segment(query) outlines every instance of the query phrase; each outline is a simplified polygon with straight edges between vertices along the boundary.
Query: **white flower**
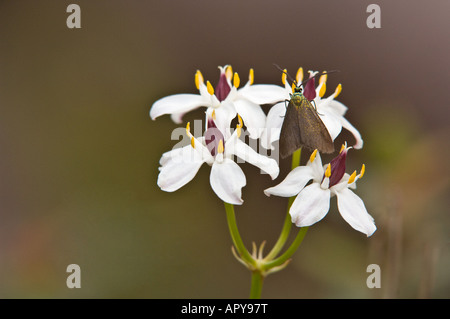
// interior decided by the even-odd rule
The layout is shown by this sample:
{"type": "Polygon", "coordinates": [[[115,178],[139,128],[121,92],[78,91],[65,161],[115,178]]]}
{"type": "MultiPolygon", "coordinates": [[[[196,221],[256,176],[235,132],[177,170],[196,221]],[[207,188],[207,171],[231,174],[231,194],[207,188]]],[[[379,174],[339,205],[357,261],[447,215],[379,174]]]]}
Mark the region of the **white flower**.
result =
{"type": "MultiPolygon", "coordinates": [[[[334,99],[340,94],[342,87],[340,83],[334,93],[327,98],[323,98],[326,90],[326,85],[327,75],[325,74],[320,77],[318,86],[314,91],[315,83],[315,79],[310,79],[305,86],[303,93],[307,99],[314,102],[319,116],[327,128],[333,141],[339,134],[343,128],[349,130],[353,135],[356,141],[353,147],[359,150],[363,145],[363,141],[358,130],[349,123],[344,117],[347,107],[334,99]]],[[[266,118],[266,127],[261,136],[261,145],[267,149],[274,149],[272,143],[279,140],[282,125],[286,111],[285,99],[290,100],[289,94],[293,92],[291,86],[286,79],[286,74],[283,72],[282,81],[285,86],[284,91],[283,101],[272,106],[266,118]]],[[[299,67],[296,78],[297,83],[300,84],[303,79],[303,70],[299,67]]],[[[314,76],[317,72],[310,71],[310,77],[314,76]]]]}
{"type": "Polygon", "coordinates": [[[300,166],[292,170],[282,182],[276,186],[269,188],[264,191],[267,196],[273,195],[285,197],[291,197],[297,195],[289,211],[293,223],[300,227],[309,226],[319,221],[328,213],[330,204],[330,198],[336,194],[337,199],[338,209],[342,217],[355,229],[370,236],[375,232],[376,228],[374,220],[368,213],[362,200],[348,188],[356,188],[356,181],[364,175],[365,167],[363,164],[360,174],[356,175],[356,171],[351,175],[345,173],[345,161],[348,149],[344,145],[339,155],[332,160],[330,164],[323,166],[320,156],[315,149],[306,166],[300,166]],[[311,184],[307,186],[305,185],[312,180],[311,184]]]}
{"type": "Polygon", "coordinates": [[[239,114],[242,118],[251,138],[258,139],[266,123],[266,116],[261,108],[260,104],[274,103],[279,100],[273,100],[271,94],[267,94],[267,90],[264,90],[264,86],[259,85],[253,90],[247,90],[252,86],[254,79],[254,74],[253,69],[250,70],[249,79],[245,86],[239,90],[240,79],[237,73],[233,74],[231,66],[219,67],[220,71],[220,78],[215,90],[209,81],[205,84],[201,72],[197,71],[195,75],[195,83],[200,94],[177,94],[165,97],[155,102],[152,106],[150,112],[150,116],[153,120],[158,117],[165,114],[170,114],[175,123],[181,123],[182,118],[185,113],[203,106],[207,108],[206,113],[206,118],[213,118],[217,127],[223,132],[227,132],[232,120],[239,114]]]}
{"type": "Polygon", "coordinates": [[[241,196],[242,187],[246,186],[246,178],[241,168],[233,160],[234,155],[256,166],[271,176],[272,180],[279,175],[279,168],[277,162],[273,159],[261,155],[257,153],[250,147],[239,139],[243,125],[242,120],[238,115],[239,121],[237,128],[229,138],[225,139],[223,134],[215,125],[213,120],[209,118],[206,132],[202,138],[196,138],[190,133],[189,122],[186,129],[187,134],[191,141],[190,145],[172,150],[163,154],[160,160],[161,165],[157,183],[160,188],[165,191],[172,192],[177,190],[193,179],[204,162],[211,166],[210,183],[213,190],[221,200],[228,203],[239,205],[243,203],[241,196]]]}

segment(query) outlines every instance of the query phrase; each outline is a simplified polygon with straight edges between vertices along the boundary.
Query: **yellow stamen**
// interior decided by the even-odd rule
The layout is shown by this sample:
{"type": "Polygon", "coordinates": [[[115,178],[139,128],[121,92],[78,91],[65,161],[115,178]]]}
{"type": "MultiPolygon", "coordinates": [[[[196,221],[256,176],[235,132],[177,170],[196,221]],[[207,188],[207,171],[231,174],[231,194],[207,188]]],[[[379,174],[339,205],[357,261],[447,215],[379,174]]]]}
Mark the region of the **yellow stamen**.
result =
{"type": "Polygon", "coordinates": [[[349,184],[353,183],[356,177],[356,170],[355,170],[350,177],[348,181],[348,185],[349,184]]]}
{"type": "Polygon", "coordinates": [[[191,144],[192,148],[195,148],[195,139],[193,136],[191,139],[191,144]]]}
{"type": "Polygon", "coordinates": [[[188,122],[186,126],[186,133],[189,137],[190,133],[190,122],[188,122]]]}
{"type": "Polygon", "coordinates": [[[198,69],[195,75],[195,84],[197,88],[198,90],[201,82],[202,84],[204,81],[203,77],[200,71],[198,69]]]}
{"type": "Polygon", "coordinates": [[[211,114],[212,119],[215,121],[216,120],[216,116],[215,111],[214,109],[211,114]]]}
{"type": "Polygon", "coordinates": [[[334,95],[334,99],[335,98],[341,93],[342,89],[342,85],[340,83],[336,88],[334,95]]]}
{"type": "Polygon", "coordinates": [[[231,81],[231,79],[233,75],[233,71],[231,66],[229,64],[227,67],[226,65],[225,74],[226,76],[229,81],[231,81]]]}
{"type": "Polygon", "coordinates": [[[340,153],[346,148],[345,144],[342,144],[341,148],[339,152],[340,153]]]}
{"type": "Polygon", "coordinates": [[[331,166],[329,163],[328,165],[325,172],[325,177],[329,178],[331,175],[331,166]]]}
{"type": "Polygon", "coordinates": [[[238,117],[238,121],[239,121],[238,125],[239,127],[243,127],[243,121],[240,115],[238,114],[237,113],[238,117]]]}
{"type": "Polygon", "coordinates": [[[320,76],[319,80],[319,84],[324,83],[326,83],[327,79],[327,75],[329,74],[324,74],[320,76]]]}
{"type": "Polygon", "coordinates": [[[312,163],[314,161],[318,151],[316,148],[312,153],[310,157],[310,162],[312,163]]]}
{"type": "Polygon", "coordinates": [[[284,69],[282,75],[282,81],[283,85],[285,85],[287,76],[287,71],[288,70],[284,69]]]}
{"type": "Polygon", "coordinates": [[[251,86],[254,82],[254,71],[252,67],[249,72],[249,83],[251,86]]]}
{"type": "Polygon", "coordinates": [[[214,95],[214,89],[209,81],[207,81],[207,90],[210,95],[214,95]]]}
{"type": "Polygon", "coordinates": [[[237,116],[238,114],[238,119],[239,123],[238,123],[236,128],[237,130],[237,136],[240,137],[241,135],[241,130],[243,126],[243,122],[241,117],[238,113],[237,116]]]}
{"type": "Polygon", "coordinates": [[[295,91],[296,86],[295,83],[292,83],[291,87],[293,94],[295,91]]]}
{"type": "Polygon", "coordinates": [[[296,79],[297,83],[301,83],[303,80],[304,75],[303,70],[303,69],[304,68],[300,67],[297,72],[296,77],[296,79]]]}
{"type": "Polygon", "coordinates": [[[361,173],[360,171],[359,178],[362,178],[364,176],[365,170],[365,164],[362,164],[361,173]]]}
{"type": "Polygon", "coordinates": [[[319,94],[318,94],[321,99],[324,95],[326,91],[326,82],[323,82],[323,83],[319,91],[319,94]]]}
{"type": "Polygon", "coordinates": [[[219,144],[217,150],[218,154],[220,154],[224,152],[224,148],[223,141],[222,138],[219,142],[219,144]]]}
{"type": "Polygon", "coordinates": [[[240,84],[240,79],[237,72],[235,72],[234,75],[233,80],[233,84],[235,88],[238,88],[240,84]]]}

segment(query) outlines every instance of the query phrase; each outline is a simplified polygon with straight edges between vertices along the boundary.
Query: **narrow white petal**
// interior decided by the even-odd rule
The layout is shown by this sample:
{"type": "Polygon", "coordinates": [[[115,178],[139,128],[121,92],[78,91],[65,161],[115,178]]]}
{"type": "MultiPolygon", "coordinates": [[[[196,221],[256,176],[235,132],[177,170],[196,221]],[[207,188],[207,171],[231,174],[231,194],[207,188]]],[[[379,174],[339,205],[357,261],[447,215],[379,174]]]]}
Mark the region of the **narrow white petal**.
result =
{"type": "Polygon", "coordinates": [[[367,236],[371,236],[375,232],[376,228],[374,220],[370,214],[368,213],[362,200],[348,188],[344,188],[336,193],[338,202],[338,208],[341,215],[354,229],[366,234],[367,236]]]}
{"type": "Polygon", "coordinates": [[[286,111],[286,106],[284,101],[272,106],[267,115],[265,128],[262,133],[260,138],[261,140],[261,144],[265,149],[269,149],[273,150],[276,148],[271,144],[279,139],[280,137],[281,128],[285,117],[286,111]]]}
{"type": "Polygon", "coordinates": [[[266,124],[266,116],[260,105],[241,99],[242,100],[234,100],[234,106],[236,111],[241,117],[244,123],[251,138],[255,139],[259,138],[266,124]]]}
{"type": "Polygon", "coordinates": [[[313,173],[311,167],[307,166],[300,166],[293,169],[286,177],[282,182],[275,186],[264,190],[264,193],[268,196],[272,195],[284,197],[291,197],[300,193],[305,186],[313,177],[313,173]]]}
{"type": "Polygon", "coordinates": [[[241,89],[238,90],[239,96],[248,100],[256,104],[262,105],[263,104],[271,104],[279,102],[287,98],[286,94],[286,90],[282,87],[276,85],[264,84],[253,84],[255,85],[245,86],[241,89]]]}
{"type": "Polygon", "coordinates": [[[161,167],[159,168],[160,172],[158,176],[157,184],[163,191],[172,192],[177,190],[192,180],[204,162],[200,154],[189,145],[182,148],[180,148],[164,153],[160,161],[161,167]]]}
{"type": "Polygon", "coordinates": [[[322,189],[318,183],[313,183],[302,190],[293,202],[289,212],[293,223],[299,227],[309,226],[314,224],[319,221],[328,213],[330,204],[330,191],[327,189],[322,189]]]}
{"type": "Polygon", "coordinates": [[[363,146],[363,141],[361,136],[359,132],[348,120],[343,117],[341,119],[342,126],[353,134],[354,137],[356,141],[356,143],[352,146],[356,149],[361,149],[363,146]]]}
{"type": "Polygon", "coordinates": [[[183,114],[190,111],[202,106],[208,106],[208,100],[199,95],[195,94],[177,94],[175,95],[167,96],[155,102],[152,106],[150,112],[150,116],[153,120],[158,117],[165,114],[177,114],[176,120],[180,118],[180,114],[183,114]]]}
{"type": "Polygon", "coordinates": [[[216,162],[212,165],[210,177],[210,183],[213,190],[221,200],[228,203],[237,205],[241,205],[243,201],[241,197],[242,195],[242,189],[246,184],[246,179],[244,174],[241,168],[234,162],[231,159],[226,158],[220,163],[216,162]]]}
{"type": "MultiPolygon", "coordinates": [[[[279,172],[279,167],[277,161],[273,159],[263,155],[259,154],[251,147],[240,140],[236,138],[229,141],[232,143],[227,142],[225,148],[225,152],[227,152],[227,157],[230,151],[235,155],[242,160],[251,164],[259,168],[266,173],[270,175],[273,180],[278,176],[279,172]]],[[[257,147],[256,141],[254,146],[257,147]]]]}

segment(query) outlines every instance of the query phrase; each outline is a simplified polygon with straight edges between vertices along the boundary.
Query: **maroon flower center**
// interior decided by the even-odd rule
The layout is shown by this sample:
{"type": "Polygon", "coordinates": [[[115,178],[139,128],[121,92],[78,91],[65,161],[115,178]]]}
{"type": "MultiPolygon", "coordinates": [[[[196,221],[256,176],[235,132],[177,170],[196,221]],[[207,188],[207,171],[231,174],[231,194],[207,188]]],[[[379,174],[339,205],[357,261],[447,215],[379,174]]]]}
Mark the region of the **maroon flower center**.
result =
{"type": "Polygon", "coordinates": [[[227,80],[227,78],[224,72],[221,72],[220,78],[218,83],[215,89],[215,94],[219,101],[221,102],[226,99],[226,98],[231,90],[231,88],[227,80]]]}
{"type": "MultiPolygon", "coordinates": [[[[335,185],[341,180],[345,173],[346,166],[345,163],[346,159],[347,151],[345,148],[339,155],[331,160],[330,164],[331,174],[329,178],[329,188],[330,188],[335,185]]],[[[325,177],[324,175],[323,180],[325,177]]]]}
{"type": "Polygon", "coordinates": [[[303,95],[310,101],[314,100],[315,96],[316,98],[315,83],[315,78],[313,77],[308,80],[303,91],[303,95]]]}
{"type": "Polygon", "coordinates": [[[208,120],[207,130],[205,132],[205,141],[206,145],[212,156],[215,156],[218,152],[218,148],[221,140],[224,148],[224,137],[220,130],[217,128],[214,122],[210,117],[208,120]]]}

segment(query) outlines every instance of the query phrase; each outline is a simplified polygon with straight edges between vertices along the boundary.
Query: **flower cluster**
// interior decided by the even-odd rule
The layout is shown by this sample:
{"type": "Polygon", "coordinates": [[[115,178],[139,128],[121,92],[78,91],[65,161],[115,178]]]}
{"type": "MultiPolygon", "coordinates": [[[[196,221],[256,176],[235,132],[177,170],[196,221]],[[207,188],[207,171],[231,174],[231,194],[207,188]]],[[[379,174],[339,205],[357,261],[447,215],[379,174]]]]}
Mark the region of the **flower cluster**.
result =
{"type": "MultiPolygon", "coordinates": [[[[297,72],[295,83],[288,84],[285,70],[282,75],[283,86],[268,84],[254,84],[254,72],[251,68],[247,83],[240,88],[240,76],[228,65],[220,68],[220,78],[215,88],[209,81],[205,81],[200,71],[195,72],[195,84],[200,94],[177,94],[165,97],[155,102],[150,111],[150,117],[154,119],[162,115],[170,114],[175,123],[181,123],[184,114],[200,107],[206,107],[205,116],[205,128],[202,136],[194,136],[190,130],[190,122],[186,127],[186,136],[189,140],[188,145],[173,149],[163,154],[160,160],[160,171],[157,183],[162,190],[172,192],[182,187],[194,178],[201,166],[205,163],[211,166],[210,179],[211,188],[222,201],[236,205],[242,205],[242,189],[246,184],[245,174],[236,161],[236,158],[254,165],[274,179],[280,174],[277,159],[259,153],[242,139],[241,135],[245,127],[250,139],[257,141],[266,149],[275,150],[274,142],[278,140],[286,111],[285,100],[289,99],[295,85],[303,81],[303,69],[297,72]],[[272,104],[267,116],[260,105],[272,104]],[[233,120],[239,122],[235,128],[230,128],[233,120]]],[[[329,210],[330,198],[336,194],[340,214],[353,228],[370,236],[376,229],[373,219],[368,213],[361,199],[350,190],[354,188],[356,181],[364,175],[364,165],[359,175],[345,173],[345,161],[349,148],[345,144],[339,154],[330,164],[322,166],[320,154],[315,150],[307,164],[296,168],[278,185],[264,190],[265,194],[288,197],[297,196],[290,209],[293,224],[300,227],[312,225],[323,218],[329,210]]],[[[303,91],[304,96],[315,104],[318,114],[334,141],[344,127],[353,134],[356,142],[352,148],[359,149],[363,147],[363,141],[359,133],[344,117],[348,107],[335,100],[342,90],[340,83],[331,96],[325,97],[327,74],[321,75],[316,88],[315,83],[316,72],[309,71],[309,78],[303,91]]]]}

